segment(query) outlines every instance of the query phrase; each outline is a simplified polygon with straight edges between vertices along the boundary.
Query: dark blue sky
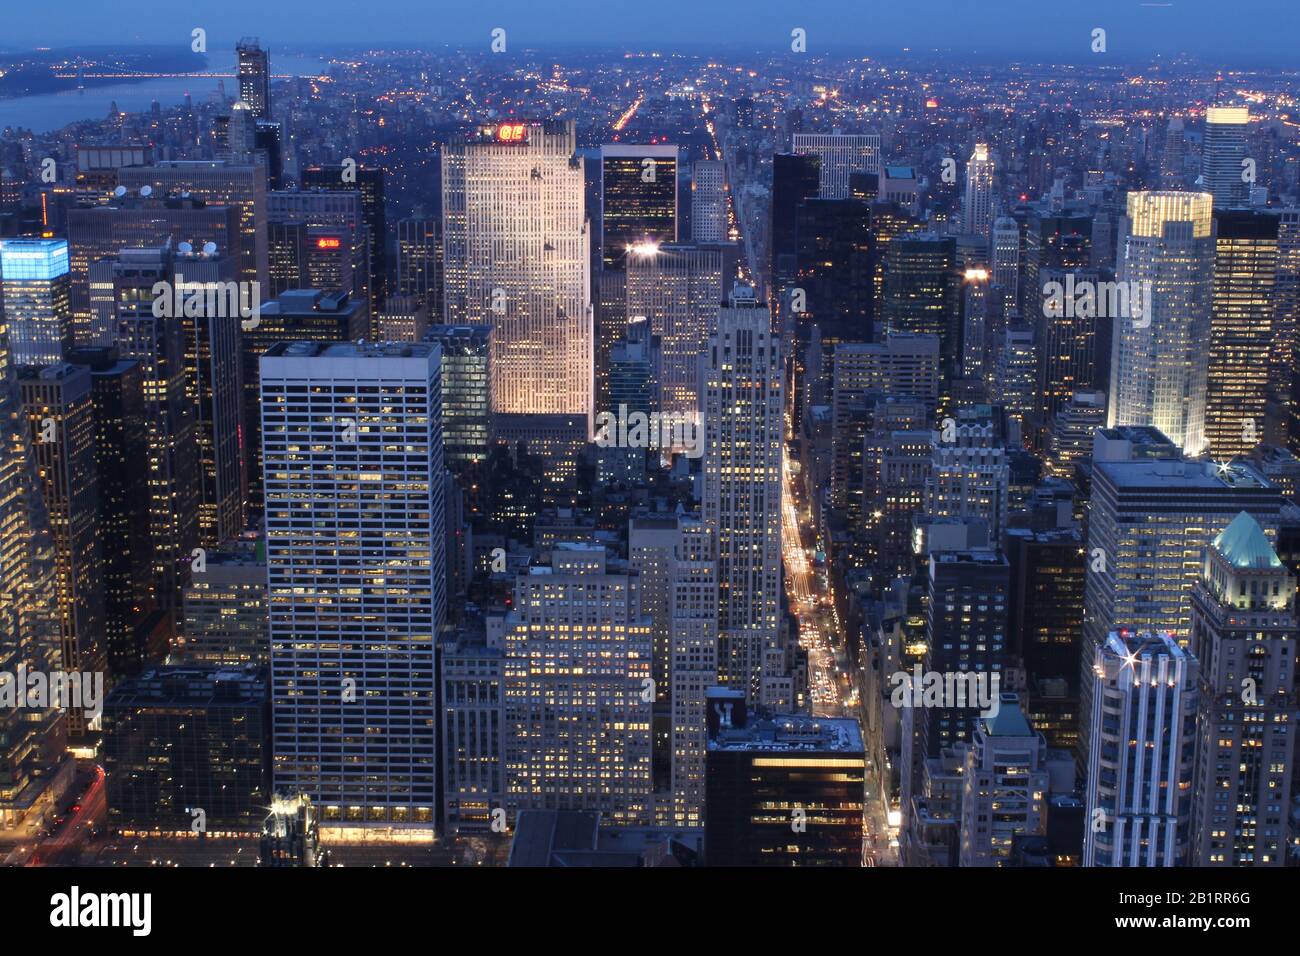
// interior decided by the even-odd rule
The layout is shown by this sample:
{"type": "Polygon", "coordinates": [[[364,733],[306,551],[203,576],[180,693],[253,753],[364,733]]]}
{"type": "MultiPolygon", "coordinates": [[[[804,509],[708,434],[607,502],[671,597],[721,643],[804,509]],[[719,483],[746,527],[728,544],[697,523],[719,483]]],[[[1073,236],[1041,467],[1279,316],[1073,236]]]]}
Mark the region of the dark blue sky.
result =
{"type": "Polygon", "coordinates": [[[1092,28],[1106,28],[1109,55],[1129,61],[1182,52],[1241,65],[1300,62],[1300,0],[812,0],[450,0],[206,0],[200,3],[171,0],[9,0],[0,16],[0,47],[62,46],[89,43],[185,43],[194,27],[205,27],[213,50],[229,45],[242,34],[258,35],[270,47],[355,42],[487,44],[492,27],[505,27],[511,46],[572,44],[652,47],[679,44],[717,48],[788,49],[791,28],[806,28],[810,52],[829,45],[869,52],[938,48],[1031,58],[1087,58],[1092,28]]]}

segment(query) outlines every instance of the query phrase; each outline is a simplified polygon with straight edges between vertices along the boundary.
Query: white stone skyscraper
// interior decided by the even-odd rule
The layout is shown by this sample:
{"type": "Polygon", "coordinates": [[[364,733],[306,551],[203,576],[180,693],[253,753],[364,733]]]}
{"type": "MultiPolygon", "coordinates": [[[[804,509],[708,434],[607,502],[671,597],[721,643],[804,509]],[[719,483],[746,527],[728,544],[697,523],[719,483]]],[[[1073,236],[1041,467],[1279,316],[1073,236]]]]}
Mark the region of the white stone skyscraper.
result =
{"type": "Polygon", "coordinates": [[[1212,223],[1213,197],[1208,193],[1166,192],[1135,192],[1128,195],[1127,215],[1121,226],[1117,293],[1098,305],[1113,324],[1111,388],[1108,425],[1154,425],[1191,457],[1205,450],[1205,420],[1214,251],[1212,223]]]}
{"type": "Polygon", "coordinates": [[[590,298],[590,229],[585,208],[583,163],[577,152],[574,121],[562,123],[521,122],[483,128],[475,137],[445,146],[442,153],[443,226],[445,294],[445,323],[491,325],[491,388],[493,412],[500,414],[587,416],[589,433],[593,401],[593,317],[590,298]]]}
{"type": "Polygon", "coordinates": [[[321,808],[323,827],[361,826],[433,832],[436,801],[435,643],[446,612],[440,361],[439,345],[290,342],[275,344],[260,358],[273,723],[273,773],[276,790],[306,792],[321,808]]]}
{"type": "Polygon", "coordinates": [[[725,164],[720,160],[698,160],[693,164],[691,190],[691,238],[698,243],[721,243],[726,241],[728,236],[728,223],[725,172],[725,164]]]}
{"type": "Polygon", "coordinates": [[[551,550],[551,566],[534,566],[516,579],[514,606],[505,620],[503,686],[506,781],[506,801],[511,809],[599,811],[607,824],[646,825],[652,818],[651,713],[655,690],[651,675],[652,623],[641,611],[640,575],[609,560],[603,546],[562,543],[551,550]]]}
{"type": "Polygon", "coordinates": [[[966,233],[988,237],[993,221],[993,184],[994,164],[986,143],[977,143],[967,163],[965,190],[963,197],[963,228],[966,233]]]}
{"type": "Polygon", "coordinates": [[[782,565],[781,532],[784,381],[779,337],[772,332],[769,308],[757,304],[750,290],[739,286],[719,315],[718,325],[709,342],[704,396],[706,447],[703,469],[702,518],[716,538],[719,598],[719,669],[722,682],[761,702],[764,678],[764,660],[777,642],[782,565]]]}
{"type": "Polygon", "coordinates": [[[1084,858],[1084,866],[1142,867],[1187,865],[1193,797],[1192,788],[1196,730],[1198,662],[1168,633],[1113,631],[1101,649],[1091,676],[1093,681],[1090,759],[1087,771],[1084,858]]]}
{"type": "Polygon", "coordinates": [[[881,138],[880,133],[848,134],[836,133],[795,133],[792,138],[792,150],[797,155],[811,154],[819,157],[819,199],[844,199],[850,197],[849,176],[851,172],[862,171],[879,175],[881,168],[881,138]]]}
{"type": "Polygon", "coordinates": [[[1212,106],[1207,108],[1202,150],[1201,187],[1213,195],[1213,202],[1216,207],[1230,207],[1244,205],[1248,198],[1250,187],[1243,162],[1246,158],[1246,133],[1249,121],[1249,111],[1247,107],[1212,106]]]}
{"type": "Polygon", "coordinates": [[[681,516],[678,520],[678,543],[675,549],[669,603],[671,654],[671,768],[672,822],[673,826],[698,827],[703,826],[707,745],[706,693],[718,681],[717,602],[718,594],[713,534],[696,516],[681,516]]]}

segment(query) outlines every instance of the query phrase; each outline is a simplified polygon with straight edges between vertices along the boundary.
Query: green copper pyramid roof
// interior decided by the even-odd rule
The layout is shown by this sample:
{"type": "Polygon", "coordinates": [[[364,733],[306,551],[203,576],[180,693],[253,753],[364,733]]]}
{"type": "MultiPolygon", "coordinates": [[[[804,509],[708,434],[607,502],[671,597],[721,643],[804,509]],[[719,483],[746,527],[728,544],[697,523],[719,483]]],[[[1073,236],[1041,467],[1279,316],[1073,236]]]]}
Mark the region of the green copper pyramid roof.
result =
{"type": "Polygon", "coordinates": [[[1213,545],[1235,568],[1281,568],[1282,564],[1263,530],[1254,518],[1242,510],[1214,540],[1213,545]]]}

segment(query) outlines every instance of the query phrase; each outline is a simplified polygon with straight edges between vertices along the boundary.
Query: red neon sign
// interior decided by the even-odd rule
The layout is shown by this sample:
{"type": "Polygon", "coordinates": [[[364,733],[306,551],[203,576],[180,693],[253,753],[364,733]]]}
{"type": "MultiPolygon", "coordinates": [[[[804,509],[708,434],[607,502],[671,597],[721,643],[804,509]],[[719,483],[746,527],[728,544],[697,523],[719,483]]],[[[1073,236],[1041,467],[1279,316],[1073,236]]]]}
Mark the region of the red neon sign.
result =
{"type": "Polygon", "coordinates": [[[317,242],[317,248],[322,249],[338,249],[341,245],[341,240],[337,238],[320,238],[317,242]]]}
{"type": "Polygon", "coordinates": [[[524,142],[526,139],[526,128],[524,124],[501,124],[497,131],[497,138],[499,142],[524,142]]]}

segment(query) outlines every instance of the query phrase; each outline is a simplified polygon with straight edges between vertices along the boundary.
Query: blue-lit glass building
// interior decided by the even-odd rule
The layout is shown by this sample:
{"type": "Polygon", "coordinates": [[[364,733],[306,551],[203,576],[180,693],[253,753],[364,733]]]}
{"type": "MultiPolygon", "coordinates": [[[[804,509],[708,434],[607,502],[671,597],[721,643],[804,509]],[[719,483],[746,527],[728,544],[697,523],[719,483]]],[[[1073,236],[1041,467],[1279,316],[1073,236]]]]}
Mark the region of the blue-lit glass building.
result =
{"type": "Polygon", "coordinates": [[[61,362],[65,351],[73,346],[68,243],[61,239],[0,239],[0,287],[3,291],[4,313],[7,319],[12,358],[15,365],[47,365],[61,362]]]}

